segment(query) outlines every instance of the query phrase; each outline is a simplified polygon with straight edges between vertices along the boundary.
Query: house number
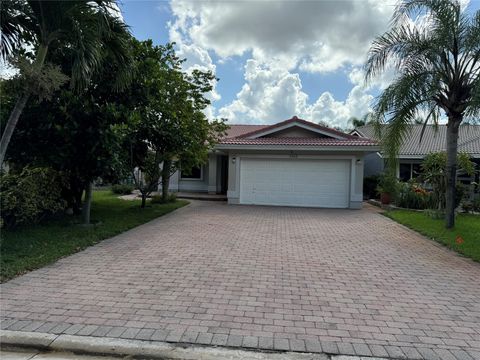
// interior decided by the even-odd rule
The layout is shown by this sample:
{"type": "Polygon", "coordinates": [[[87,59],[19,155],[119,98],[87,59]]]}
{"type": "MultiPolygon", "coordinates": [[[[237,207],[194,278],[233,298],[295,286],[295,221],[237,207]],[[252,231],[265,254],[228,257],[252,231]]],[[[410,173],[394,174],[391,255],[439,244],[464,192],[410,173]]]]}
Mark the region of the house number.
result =
{"type": "Polygon", "coordinates": [[[296,154],[290,154],[290,156],[289,154],[290,158],[296,158],[299,156],[296,154]]]}

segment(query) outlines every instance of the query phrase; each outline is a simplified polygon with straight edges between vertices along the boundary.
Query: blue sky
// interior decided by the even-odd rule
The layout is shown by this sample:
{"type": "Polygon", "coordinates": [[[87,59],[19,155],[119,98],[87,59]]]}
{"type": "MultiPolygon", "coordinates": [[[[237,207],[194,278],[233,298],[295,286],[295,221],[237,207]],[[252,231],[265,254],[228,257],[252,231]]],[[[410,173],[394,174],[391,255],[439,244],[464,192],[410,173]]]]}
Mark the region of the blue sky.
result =
{"type": "MultiPolygon", "coordinates": [[[[297,115],[311,121],[323,121],[335,126],[345,127],[352,116],[360,117],[367,113],[373,98],[386,86],[393,76],[393,72],[388,72],[368,87],[364,86],[362,68],[368,48],[373,38],[387,29],[389,20],[395,4],[395,0],[289,1],[256,0],[236,1],[188,1],[122,0],[120,5],[123,16],[135,37],[142,40],[151,38],[157,45],[175,40],[179,55],[188,59],[186,66],[213,70],[220,80],[211,96],[212,106],[208,113],[209,117],[225,117],[232,123],[274,123],[297,115]]],[[[480,0],[473,0],[468,6],[469,12],[480,9],[480,0]]]]}

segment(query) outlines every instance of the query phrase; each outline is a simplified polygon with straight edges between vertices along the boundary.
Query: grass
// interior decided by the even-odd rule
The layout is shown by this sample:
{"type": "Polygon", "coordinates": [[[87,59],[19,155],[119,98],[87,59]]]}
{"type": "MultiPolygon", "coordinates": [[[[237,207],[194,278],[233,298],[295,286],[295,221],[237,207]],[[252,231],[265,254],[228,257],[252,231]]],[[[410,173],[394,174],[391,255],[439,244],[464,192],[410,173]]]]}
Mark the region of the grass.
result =
{"type": "Polygon", "coordinates": [[[443,219],[433,219],[421,212],[405,210],[394,210],[386,213],[386,216],[446,246],[476,261],[480,261],[480,216],[468,214],[459,214],[456,218],[456,224],[454,229],[446,230],[443,219]],[[461,237],[462,241],[457,241],[457,237],[461,237]]]}
{"type": "Polygon", "coordinates": [[[101,241],[175,210],[189,203],[181,200],[172,203],[151,205],[147,202],[147,208],[140,209],[140,200],[128,201],[119,199],[109,191],[96,191],[93,196],[91,219],[96,225],[87,227],[77,224],[82,220],[77,217],[68,217],[48,222],[40,225],[7,231],[3,230],[0,239],[0,281],[3,282],[16,276],[49,264],[61,258],[82,250],[101,241]]]}

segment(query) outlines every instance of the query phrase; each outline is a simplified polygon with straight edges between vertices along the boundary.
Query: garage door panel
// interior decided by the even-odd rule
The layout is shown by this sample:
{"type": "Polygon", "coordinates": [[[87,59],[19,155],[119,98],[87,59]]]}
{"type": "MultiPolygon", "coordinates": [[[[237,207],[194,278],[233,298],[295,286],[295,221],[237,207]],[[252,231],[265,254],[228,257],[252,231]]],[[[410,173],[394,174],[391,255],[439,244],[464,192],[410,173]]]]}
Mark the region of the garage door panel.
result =
{"type": "Polygon", "coordinates": [[[348,206],[350,175],[350,162],[346,160],[313,160],[291,159],[242,159],[240,171],[240,203],[247,204],[301,206],[336,207],[344,208],[348,206]]]}

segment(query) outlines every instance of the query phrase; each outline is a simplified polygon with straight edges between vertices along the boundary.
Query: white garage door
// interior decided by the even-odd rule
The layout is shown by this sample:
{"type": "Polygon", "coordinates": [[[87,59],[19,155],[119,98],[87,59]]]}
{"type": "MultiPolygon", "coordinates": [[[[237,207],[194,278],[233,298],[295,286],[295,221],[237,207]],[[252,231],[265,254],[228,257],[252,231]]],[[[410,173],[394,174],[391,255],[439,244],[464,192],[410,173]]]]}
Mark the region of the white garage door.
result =
{"type": "Polygon", "coordinates": [[[347,208],[349,204],[350,172],[350,160],[314,160],[292,159],[241,159],[240,170],[240,203],[244,204],[302,206],[337,208],[347,208]]]}

